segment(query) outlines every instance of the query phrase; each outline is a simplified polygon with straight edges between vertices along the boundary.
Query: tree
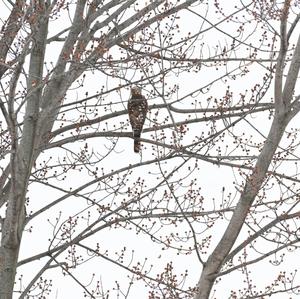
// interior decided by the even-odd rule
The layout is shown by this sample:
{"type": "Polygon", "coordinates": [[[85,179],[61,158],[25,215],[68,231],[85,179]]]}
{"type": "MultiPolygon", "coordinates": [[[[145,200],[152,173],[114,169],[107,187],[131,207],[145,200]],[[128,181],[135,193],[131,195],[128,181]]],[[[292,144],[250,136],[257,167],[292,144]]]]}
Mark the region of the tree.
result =
{"type": "Polygon", "coordinates": [[[298,0],[270,1],[266,0],[242,1],[166,1],[111,0],[43,1],[3,0],[1,13],[2,27],[0,39],[1,177],[1,210],[0,285],[1,299],[12,298],[14,292],[18,298],[51,298],[54,291],[59,298],[70,297],[71,286],[81,289],[78,297],[99,298],[257,298],[299,295],[295,258],[299,245],[299,182],[298,175],[299,145],[297,120],[300,107],[297,83],[300,65],[300,39],[299,34],[300,6],[298,0]],[[133,137],[127,115],[127,103],[130,87],[139,86],[148,100],[148,114],[141,140],[143,150],[138,154],[132,152],[133,137]],[[262,268],[267,275],[260,275],[262,268]]]}

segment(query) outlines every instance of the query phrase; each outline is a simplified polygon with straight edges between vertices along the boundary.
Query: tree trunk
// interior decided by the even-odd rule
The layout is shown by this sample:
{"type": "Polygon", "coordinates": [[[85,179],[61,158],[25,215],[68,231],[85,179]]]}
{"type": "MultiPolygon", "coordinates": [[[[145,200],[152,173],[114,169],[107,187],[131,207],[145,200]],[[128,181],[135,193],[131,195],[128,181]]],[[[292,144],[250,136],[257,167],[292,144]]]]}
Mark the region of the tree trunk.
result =
{"type": "Polygon", "coordinates": [[[40,136],[37,127],[40,102],[42,91],[43,68],[48,26],[48,19],[45,14],[46,10],[45,6],[39,5],[36,7],[33,6],[33,10],[38,10],[37,18],[31,25],[32,35],[34,36],[29,65],[29,73],[27,83],[28,92],[26,98],[26,107],[22,137],[20,143],[18,143],[18,129],[15,120],[15,115],[11,111],[9,129],[12,141],[11,142],[10,176],[9,181],[10,186],[8,197],[8,204],[5,217],[2,223],[2,234],[0,252],[0,289],[1,299],[11,299],[13,295],[13,291],[19,250],[21,242],[22,233],[24,228],[26,215],[25,210],[25,202],[28,183],[33,163],[38,154],[40,136]]]}
{"type": "MultiPolygon", "coordinates": [[[[283,91],[282,88],[282,79],[283,69],[281,65],[282,57],[286,56],[285,36],[281,36],[282,40],[280,52],[277,62],[277,68],[276,73],[278,78],[275,83],[275,115],[269,133],[262,150],[258,158],[254,169],[252,173],[248,178],[244,189],[235,210],[222,238],[206,262],[198,283],[198,291],[193,298],[198,299],[208,299],[215,280],[220,271],[223,264],[226,258],[233,246],[239,234],[249,210],[266,177],[267,171],[280,142],[287,125],[291,119],[295,114],[292,107],[291,102],[300,67],[300,35],[296,47],[289,69],[283,91]]],[[[281,24],[285,25],[285,19],[283,19],[281,24]]]]}
{"type": "Polygon", "coordinates": [[[284,132],[287,122],[284,116],[276,116],[274,119],[267,139],[252,174],[248,178],[246,185],[228,226],[222,238],[208,259],[203,269],[198,285],[198,292],[194,298],[197,299],[208,299],[217,274],[219,273],[224,261],[234,244],[244,223],[246,216],[265,178],[269,166],[284,132]]]}

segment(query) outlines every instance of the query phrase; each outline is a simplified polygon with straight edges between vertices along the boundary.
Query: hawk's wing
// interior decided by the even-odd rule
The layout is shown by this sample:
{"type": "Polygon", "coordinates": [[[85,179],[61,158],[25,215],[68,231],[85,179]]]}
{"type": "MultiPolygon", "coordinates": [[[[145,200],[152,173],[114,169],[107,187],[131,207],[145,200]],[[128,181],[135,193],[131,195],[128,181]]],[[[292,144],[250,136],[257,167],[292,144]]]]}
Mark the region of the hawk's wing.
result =
{"type": "Polygon", "coordinates": [[[136,136],[135,134],[141,134],[146,117],[148,108],[147,100],[142,95],[140,99],[130,99],[128,103],[128,108],[129,118],[133,131],[134,131],[134,136],[139,137],[141,136],[136,136]]]}

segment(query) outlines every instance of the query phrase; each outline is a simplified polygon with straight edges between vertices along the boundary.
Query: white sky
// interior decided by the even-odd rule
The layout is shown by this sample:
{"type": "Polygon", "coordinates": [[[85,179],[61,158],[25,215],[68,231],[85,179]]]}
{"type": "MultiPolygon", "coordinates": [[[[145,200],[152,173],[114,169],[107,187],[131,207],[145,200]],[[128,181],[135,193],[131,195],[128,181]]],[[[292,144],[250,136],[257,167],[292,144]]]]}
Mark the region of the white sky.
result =
{"type": "MultiPolygon", "coordinates": [[[[146,269],[153,268],[151,274],[158,273],[172,260],[174,271],[178,276],[187,269],[189,274],[186,286],[193,286],[198,281],[201,271],[201,266],[195,254],[189,255],[177,255],[176,251],[162,250],[160,245],[156,245],[145,235],[122,229],[105,229],[83,243],[94,246],[96,242],[100,244],[100,248],[108,249],[112,258],[126,245],[127,251],[124,263],[133,263],[142,262],[147,258],[146,269]]],[[[44,213],[31,222],[32,233],[24,232],[20,256],[20,260],[45,250],[49,244],[48,239],[52,237],[52,227],[49,222],[54,223],[61,211],[58,226],[71,216],[86,208],[86,202],[83,198],[71,197],[53,209],[44,213]]],[[[205,199],[204,207],[208,210],[220,206],[223,188],[225,185],[225,197],[232,192],[231,200],[236,201],[239,195],[233,182],[242,182],[242,178],[237,171],[224,167],[213,166],[205,162],[199,161],[199,169],[190,177],[198,177],[198,186],[205,199]]],[[[105,290],[115,287],[115,280],[121,282],[121,289],[126,291],[128,282],[127,278],[128,273],[100,258],[94,258],[80,266],[72,272],[83,284],[96,286],[96,281],[101,281],[105,290]],[[92,273],[96,275],[91,282],[92,273]]],[[[256,82],[262,84],[264,68],[259,66],[251,66],[250,73],[236,81],[232,80],[216,84],[206,93],[197,93],[196,99],[202,107],[206,107],[209,96],[218,98],[224,96],[227,84],[234,93],[236,102],[240,92],[249,91],[256,82]]],[[[118,140],[117,153],[112,153],[109,158],[100,162],[106,173],[124,166],[153,158],[151,145],[146,143],[141,157],[132,153],[132,140],[127,138],[118,140]]],[[[258,288],[262,288],[276,278],[280,270],[290,272],[299,267],[299,261],[293,253],[285,258],[285,263],[274,268],[267,260],[258,266],[250,267],[251,272],[249,275],[258,288]]],[[[67,298],[82,299],[84,294],[71,277],[62,275],[60,269],[54,268],[44,273],[43,278],[53,280],[52,293],[45,298],[63,299],[67,298]]],[[[169,87],[179,83],[178,98],[199,86],[203,86],[216,77],[216,69],[203,66],[198,74],[184,73],[177,76],[171,74],[165,79],[169,87]]],[[[119,79],[108,79],[98,71],[87,75],[84,88],[68,92],[66,103],[81,99],[87,90],[90,95],[100,90],[102,84],[106,89],[119,85],[119,79]]],[[[214,30],[212,34],[200,35],[193,57],[198,57],[201,53],[205,58],[219,47],[228,46],[232,39],[214,30]],[[202,54],[198,48],[203,43],[202,54]]],[[[37,210],[62,195],[64,193],[42,186],[29,187],[29,201],[28,212],[37,210]]],[[[230,298],[230,289],[238,290],[244,278],[238,270],[232,275],[225,276],[216,286],[216,293],[212,293],[212,298],[230,298]]],[[[158,172],[158,168],[152,165],[134,170],[128,185],[132,184],[135,178],[141,176],[149,188],[157,183],[156,176],[148,172],[158,172]]],[[[199,18],[188,11],[181,15],[180,23],[182,36],[189,31],[195,33],[200,29],[199,18]]],[[[85,172],[71,171],[66,179],[58,184],[62,188],[75,188],[80,184],[91,179],[85,172]]],[[[21,267],[17,276],[23,275],[22,286],[26,286],[44,263],[44,259],[21,267]]],[[[226,219],[217,221],[212,230],[203,232],[201,236],[212,235],[209,254],[219,240],[228,222],[226,219]]],[[[112,108],[117,110],[126,107],[130,89],[124,89],[119,93],[110,94],[105,100],[107,102],[119,103],[112,108]]],[[[254,142],[262,142],[263,138],[245,121],[240,125],[235,127],[233,132],[237,135],[253,135],[254,142]]],[[[256,115],[250,121],[263,135],[267,134],[271,122],[267,119],[268,115],[256,115]]],[[[135,283],[128,299],[148,297],[143,282],[135,283]]],[[[69,22],[67,15],[62,15],[60,19],[50,24],[49,36],[53,35],[69,22]]],[[[102,154],[109,143],[104,143],[104,138],[88,140],[89,147],[102,154]]],[[[207,132],[209,130],[204,122],[190,127],[186,140],[189,141],[202,130],[207,132]]],[[[41,156],[38,163],[52,156],[53,165],[63,157],[62,152],[55,149],[41,156]]],[[[60,44],[58,43],[47,51],[47,61],[55,62],[60,44]]],[[[256,30],[249,39],[256,43],[264,28],[250,26],[248,31],[256,30]]],[[[220,27],[224,32],[234,32],[239,25],[231,23],[223,23],[220,27]]],[[[221,0],[226,13],[231,12],[236,1],[221,0]]],[[[111,199],[104,199],[105,193],[99,191],[90,196],[101,203],[111,199]]],[[[79,215],[78,227],[86,226],[87,211],[79,215]]],[[[210,1],[208,18],[216,23],[215,9],[210,1]]],[[[282,169],[288,173],[295,173],[296,169],[294,164],[284,164],[282,169]]],[[[176,104],[177,108],[190,108],[194,99],[189,98],[180,105],[176,104]]],[[[163,166],[167,170],[176,167],[182,160],[176,159],[163,166]]],[[[183,221],[175,231],[183,235],[189,228],[183,221]]],[[[77,142],[68,146],[69,149],[78,150],[84,146],[85,142],[77,142]]],[[[274,188],[269,191],[269,198],[277,198],[280,190],[274,188]]],[[[185,175],[186,166],[172,179],[176,181],[185,175]]],[[[198,232],[205,230],[205,224],[198,223],[193,228],[198,232]]],[[[271,298],[294,298],[294,295],[278,294],[271,298]]],[[[119,124],[119,119],[107,122],[109,128],[119,124]]],[[[169,227],[165,226],[161,231],[162,236],[169,234],[169,227]]],[[[218,76],[225,74],[227,68],[219,67],[218,76]]],[[[237,242],[242,241],[248,229],[246,227],[237,242]]],[[[248,53],[243,49],[237,54],[245,58],[248,53]]],[[[97,217],[97,211],[90,209],[91,218],[97,217]]],[[[235,147],[230,143],[233,139],[226,138],[229,149],[235,147]]],[[[161,98],[157,97],[150,102],[162,103],[161,98]]],[[[298,118],[291,123],[290,127],[297,127],[298,118]]],[[[205,10],[203,5],[197,12],[204,15],[205,10]]],[[[260,53],[261,58],[268,58],[269,53],[260,53]]],[[[164,118],[166,111],[160,111],[159,117],[164,118]]],[[[122,195],[113,200],[117,203],[124,197],[122,195]]],[[[213,149],[209,155],[217,155],[217,150],[213,149]]],[[[69,119],[76,118],[77,114],[69,114],[69,119]]],[[[150,92],[149,86],[145,86],[144,93],[150,92]]],[[[112,290],[110,298],[118,298],[112,290]]],[[[274,95],[270,94],[263,101],[269,100],[274,95]]],[[[148,133],[143,136],[150,139],[152,134],[148,133]]],[[[58,258],[63,263],[65,254],[58,258]]],[[[152,124],[147,119],[146,128],[152,124]]],[[[1,10],[0,15],[4,15],[7,11],[1,10]]],[[[222,123],[218,121],[218,127],[223,127],[222,123]]],[[[265,250],[263,244],[258,250],[265,250]]],[[[278,29],[278,22],[273,25],[278,29]]],[[[100,123],[100,130],[105,126],[100,123]]],[[[202,30],[208,25],[204,23],[202,30]]],[[[165,133],[171,135],[170,130],[165,133]]],[[[187,183],[190,179],[182,181],[187,183]]],[[[124,122],[128,117],[123,117],[124,122]]],[[[19,298],[18,294],[13,298],[19,298]]]]}

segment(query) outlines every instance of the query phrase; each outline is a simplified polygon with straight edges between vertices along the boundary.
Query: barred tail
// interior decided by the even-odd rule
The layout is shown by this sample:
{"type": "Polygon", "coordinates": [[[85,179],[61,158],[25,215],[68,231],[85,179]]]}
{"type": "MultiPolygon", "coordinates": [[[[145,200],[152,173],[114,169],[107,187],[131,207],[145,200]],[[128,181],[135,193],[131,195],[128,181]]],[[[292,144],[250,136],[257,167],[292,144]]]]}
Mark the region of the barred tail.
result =
{"type": "Polygon", "coordinates": [[[140,149],[140,141],[136,140],[134,140],[134,151],[135,153],[139,153],[140,149]]]}
{"type": "Polygon", "coordinates": [[[135,129],[133,133],[135,138],[134,139],[134,151],[135,153],[139,153],[140,149],[140,143],[139,139],[141,135],[141,132],[136,130],[135,129]]]}

